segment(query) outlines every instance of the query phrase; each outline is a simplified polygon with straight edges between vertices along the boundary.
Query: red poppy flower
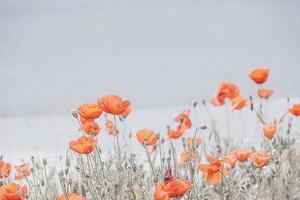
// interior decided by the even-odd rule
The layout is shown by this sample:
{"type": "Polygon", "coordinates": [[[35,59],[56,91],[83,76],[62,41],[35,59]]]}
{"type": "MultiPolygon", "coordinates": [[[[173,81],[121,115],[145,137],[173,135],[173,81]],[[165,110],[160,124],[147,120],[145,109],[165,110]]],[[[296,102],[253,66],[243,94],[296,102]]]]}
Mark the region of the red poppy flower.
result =
{"type": "Polygon", "coordinates": [[[6,178],[10,175],[11,169],[11,164],[7,163],[3,162],[5,161],[0,160],[0,179],[5,178],[6,178]]]}
{"type": "Polygon", "coordinates": [[[96,105],[98,104],[91,103],[87,103],[82,105],[81,105],[78,110],[78,114],[83,118],[87,120],[90,120],[98,118],[102,114],[102,110],[96,105]]]}
{"type": "Polygon", "coordinates": [[[293,107],[290,108],[289,111],[291,114],[297,117],[300,116],[300,104],[294,104],[293,107]]]}
{"type": "Polygon", "coordinates": [[[263,99],[267,99],[273,94],[273,90],[264,88],[259,89],[257,91],[257,95],[261,98],[263,99]]]}
{"type": "Polygon", "coordinates": [[[89,121],[85,123],[83,127],[83,131],[84,130],[86,134],[94,136],[98,135],[98,133],[99,133],[101,129],[99,125],[95,122],[89,121]]]}
{"type": "Polygon", "coordinates": [[[0,188],[0,200],[25,200],[27,195],[27,193],[28,191],[26,186],[21,186],[15,183],[10,183],[8,184],[2,185],[0,188]]]}
{"type": "Polygon", "coordinates": [[[15,166],[16,171],[15,175],[15,179],[18,180],[22,179],[29,176],[31,173],[30,164],[28,163],[24,164],[23,164],[19,166],[15,166]]]}
{"type": "Polygon", "coordinates": [[[266,137],[270,139],[273,138],[276,133],[276,124],[272,123],[270,123],[266,124],[263,128],[263,132],[265,136],[266,137]]]}
{"type": "Polygon", "coordinates": [[[98,105],[101,109],[107,113],[109,113],[115,115],[119,115],[126,111],[126,110],[130,105],[130,103],[131,102],[122,100],[123,99],[118,96],[114,95],[107,95],[109,96],[104,96],[98,99],[97,102],[98,105]]]}
{"type": "Polygon", "coordinates": [[[81,136],[79,139],[75,140],[69,142],[69,148],[80,154],[87,154],[92,152],[95,148],[97,144],[97,139],[92,138],[94,137],[81,136]]]}
{"type": "Polygon", "coordinates": [[[253,70],[249,73],[249,76],[255,83],[260,84],[264,83],[267,79],[269,75],[269,70],[265,68],[257,68],[253,70]]]}
{"type": "Polygon", "coordinates": [[[163,188],[164,184],[162,182],[160,185],[159,183],[156,187],[154,194],[154,200],[168,200],[170,199],[168,195],[168,192],[164,191],[163,188]]]}
{"type": "Polygon", "coordinates": [[[157,134],[151,130],[147,129],[140,129],[136,134],[137,140],[142,144],[144,144],[146,140],[146,146],[147,145],[155,145],[157,141],[157,134]]]}
{"type": "Polygon", "coordinates": [[[170,198],[179,197],[183,196],[192,186],[192,182],[188,180],[183,180],[175,178],[168,180],[163,186],[163,191],[167,192],[167,193],[170,198]]]}
{"type": "Polygon", "coordinates": [[[268,165],[270,157],[271,156],[269,152],[256,152],[251,155],[252,161],[253,164],[258,167],[262,167],[268,165]]]}

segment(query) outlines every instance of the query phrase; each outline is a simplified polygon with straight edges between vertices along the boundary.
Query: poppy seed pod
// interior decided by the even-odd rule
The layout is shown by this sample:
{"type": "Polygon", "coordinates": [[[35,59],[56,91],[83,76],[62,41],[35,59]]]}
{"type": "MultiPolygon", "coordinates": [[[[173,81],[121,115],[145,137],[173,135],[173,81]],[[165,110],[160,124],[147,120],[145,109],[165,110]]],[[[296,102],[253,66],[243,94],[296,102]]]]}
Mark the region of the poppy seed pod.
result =
{"type": "Polygon", "coordinates": [[[198,102],[194,100],[192,103],[192,104],[194,108],[197,107],[198,103],[198,102]]]}

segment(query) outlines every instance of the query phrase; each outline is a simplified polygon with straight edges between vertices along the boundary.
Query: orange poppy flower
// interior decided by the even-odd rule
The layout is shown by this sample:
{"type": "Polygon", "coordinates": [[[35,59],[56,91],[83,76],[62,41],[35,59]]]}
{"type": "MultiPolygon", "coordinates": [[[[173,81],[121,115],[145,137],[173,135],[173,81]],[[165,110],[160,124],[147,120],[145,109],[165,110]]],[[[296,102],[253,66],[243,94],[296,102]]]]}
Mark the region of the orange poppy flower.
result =
{"type": "Polygon", "coordinates": [[[126,109],[120,114],[123,115],[125,117],[126,117],[130,114],[132,110],[132,106],[130,101],[128,100],[123,101],[125,102],[126,105],[127,103],[126,109]]]}
{"type": "Polygon", "coordinates": [[[89,121],[85,123],[83,127],[83,131],[84,130],[86,134],[95,136],[99,134],[97,133],[99,133],[101,129],[99,125],[98,124],[98,123],[90,121],[89,121]]]}
{"type": "Polygon", "coordinates": [[[258,167],[262,167],[268,165],[270,157],[271,156],[269,152],[256,152],[251,155],[252,161],[253,164],[258,167]]]}
{"type": "Polygon", "coordinates": [[[66,199],[71,200],[87,200],[87,198],[80,195],[78,195],[74,193],[68,193],[67,196],[67,198],[65,198],[65,194],[61,194],[57,199],[58,200],[68,200],[66,199]]]}
{"type": "Polygon", "coordinates": [[[27,193],[28,191],[26,186],[21,186],[15,183],[10,183],[8,184],[2,185],[0,188],[0,200],[25,200],[27,195],[27,193]]]}
{"type": "Polygon", "coordinates": [[[249,73],[249,76],[255,83],[260,84],[264,83],[267,79],[269,75],[269,70],[265,68],[257,68],[253,70],[249,73]]]}
{"type": "Polygon", "coordinates": [[[29,176],[31,173],[30,164],[28,163],[24,164],[23,164],[19,166],[15,166],[16,171],[15,175],[15,179],[18,180],[22,179],[29,176]]]}
{"type": "Polygon", "coordinates": [[[235,151],[235,154],[237,158],[240,162],[242,162],[246,161],[251,153],[251,151],[249,150],[239,150],[235,151]]]}
{"type": "Polygon", "coordinates": [[[183,118],[181,124],[182,122],[182,126],[183,125],[188,129],[190,129],[192,127],[192,123],[190,119],[187,117],[185,118],[183,118]]]}
{"type": "Polygon", "coordinates": [[[221,182],[224,175],[225,177],[228,173],[228,172],[224,167],[222,163],[225,161],[221,160],[216,160],[215,158],[211,157],[209,157],[208,160],[211,161],[213,161],[208,164],[200,164],[198,169],[204,173],[204,180],[208,182],[210,184],[217,184],[221,182]]]}
{"type": "Polygon", "coordinates": [[[97,139],[92,138],[94,137],[81,136],[79,139],[75,140],[69,142],[69,148],[80,154],[87,154],[93,151],[95,148],[97,144],[97,139]]]}
{"type": "Polygon", "coordinates": [[[257,95],[261,98],[263,99],[267,99],[273,94],[273,90],[264,88],[259,89],[257,91],[257,95]]]}
{"type": "Polygon", "coordinates": [[[276,133],[277,127],[276,129],[276,124],[272,123],[270,123],[266,124],[263,128],[263,132],[265,136],[266,137],[270,139],[273,138],[276,133]]]}
{"type": "Polygon", "coordinates": [[[90,103],[85,103],[87,104],[83,104],[79,107],[78,112],[78,113],[81,117],[87,119],[85,120],[90,120],[98,118],[102,114],[102,110],[96,105],[98,104],[90,103]]]}
{"type": "Polygon", "coordinates": [[[192,149],[194,145],[195,148],[199,146],[201,142],[201,138],[199,136],[193,137],[195,136],[190,136],[192,137],[188,137],[184,139],[184,143],[186,148],[188,149],[192,149]]]}
{"type": "Polygon", "coordinates": [[[236,98],[240,95],[240,91],[238,87],[234,84],[233,83],[221,82],[218,87],[218,90],[216,94],[214,95],[212,100],[211,101],[212,105],[217,106],[219,106],[224,105],[226,97],[227,98],[231,100],[232,100],[236,98]]]}
{"type": "Polygon", "coordinates": [[[157,134],[153,131],[149,129],[140,129],[136,134],[137,140],[142,144],[144,144],[146,140],[146,146],[147,145],[155,145],[157,141],[157,134]]]}
{"type": "Polygon", "coordinates": [[[3,162],[5,161],[0,160],[0,179],[5,178],[6,178],[10,175],[11,169],[11,164],[7,163],[3,162]]]}
{"type": "Polygon", "coordinates": [[[169,138],[176,139],[182,136],[186,130],[186,127],[182,124],[181,124],[177,126],[176,130],[170,129],[168,130],[168,134],[169,138]]]}
{"type": "Polygon", "coordinates": [[[159,183],[156,187],[154,194],[154,200],[168,200],[170,199],[168,195],[168,192],[164,191],[163,188],[164,184],[162,182],[160,185],[159,183]]]}
{"type": "Polygon", "coordinates": [[[107,113],[109,113],[115,115],[119,115],[126,111],[127,107],[129,107],[131,102],[122,100],[119,96],[113,95],[107,95],[109,96],[104,96],[98,99],[97,102],[98,106],[104,111],[107,113]]]}
{"type": "Polygon", "coordinates": [[[221,106],[225,104],[225,98],[222,98],[217,95],[219,94],[215,94],[211,100],[211,104],[214,106],[221,106]]]}
{"type": "Polygon", "coordinates": [[[190,109],[186,109],[182,111],[179,115],[175,117],[174,121],[177,122],[181,122],[182,119],[188,117],[190,116],[188,115],[192,112],[191,111],[190,109]]]}
{"type": "Polygon", "coordinates": [[[192,127],[192,123],[190,119],[189,120],[189,115],[191,111],[188,109],[186,109],[182,111],[179,115],[175,117],[174,121],[177,122],[181,123],[187,127],[185,128],[189,128],[188,129],[192,127]]]}
{"type": "Polygon", "coordinates": [[[207,161],[211,163],[214,162],[218,161],[222,162],[222,160],[219,160],[215,157],[208,155],[206,155],[206,157],[207,161]]]}
{"type": "Polygon", "coordinates": [[[164,183],[164,184],[162,188],[163,192],[164,190],[170,198],[179,197],[183,196],[192,186],[192,182],[188,180],[183,180],[175,178],[173,178],[164,183]]]}
{"type": "Polygon", "coordinates": [[[82,118],[84,117],[79,116],[80,121],[82,126],[87,122],[91,122],[93,120],[82,118]]]}
{"type": "Polygon", "coordinates": [[[188,163],[197,159],[199,155],[199,153],[195,151],[193,152],[187,151],[183,151],[181,155],[181,163],[184,164],[188,163]]]}
{"type": "Polygon", "coordinates": [[[112,121],[110,120],[106,120],[105,124],[106,128],[106,129],[109,133],[111,135],[117,135],[118,131],[116,127],[112,121]]]}
{"type": "Polygon", "coordinates": [[[291,114],[297,117],[300,116],[300,104],[294,104],[293,107],[290,108],[289,111],[291,114]]]}
{"type": "Polygon", "coordinates": [[[250,100],[246,99],[241,96],[240,96],[236,98],[232,101],[232,110],[240,110],[246,106],[250,105],[251,101],[250,103],[250,100]]]}

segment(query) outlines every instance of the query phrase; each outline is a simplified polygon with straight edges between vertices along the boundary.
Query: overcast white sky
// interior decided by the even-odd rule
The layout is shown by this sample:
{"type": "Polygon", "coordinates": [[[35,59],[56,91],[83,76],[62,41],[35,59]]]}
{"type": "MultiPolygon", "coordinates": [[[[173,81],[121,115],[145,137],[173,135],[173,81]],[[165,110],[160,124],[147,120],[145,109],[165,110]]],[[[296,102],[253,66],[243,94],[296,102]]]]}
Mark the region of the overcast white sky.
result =
{"type": "Polygon", "coordinates": [[[82,102],[93,101],[99,96],[109,93],[116,93],[131,100],[137,108],[144,107],[171,106],[188,103],[197,98],[209,98],[215,90],[220,80],[236,82],[246,96],[256,90],[246,75],[255,66],[265,66],[271,68],[271,77],[267,85],[275,89],[275,97],[292,96],[300,96],[300,1],[295,0],[283,1],[247,1],[156,0],[147,1],[137,0],[28,0],[0,0],[0,116],[15,116],[65,113],[82,102]]]}

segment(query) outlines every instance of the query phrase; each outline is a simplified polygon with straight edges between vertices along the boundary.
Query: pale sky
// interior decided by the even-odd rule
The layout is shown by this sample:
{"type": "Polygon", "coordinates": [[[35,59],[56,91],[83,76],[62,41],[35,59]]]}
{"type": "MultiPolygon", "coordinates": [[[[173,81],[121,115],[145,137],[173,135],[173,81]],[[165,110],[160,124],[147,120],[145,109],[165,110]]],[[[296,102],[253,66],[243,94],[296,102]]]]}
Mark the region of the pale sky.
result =
{"type": "Polygon", "coordinates": [[[154,0],[150,1],[132,0],[104,0],[0,0],[0,116],[45,115],[49,114],[66,113],[72,108],[82,103],[96,100],[99,96],[111,93],[115,93],[131,100],[136,108],[147,107],[171,107],[176,105],[189,103],[194,99],[210,98],[216,89],[218,82],[223,80],[237,83],[246,96],[255,92],[256,87],[247,77],[248,71],[257,66],[268,67],[271,71],[271,76],[266,86],[275,89],[274,98],[289,96],[300,96],[300,1],[228,1],[174,0],[170,1],[154,0]]]}

